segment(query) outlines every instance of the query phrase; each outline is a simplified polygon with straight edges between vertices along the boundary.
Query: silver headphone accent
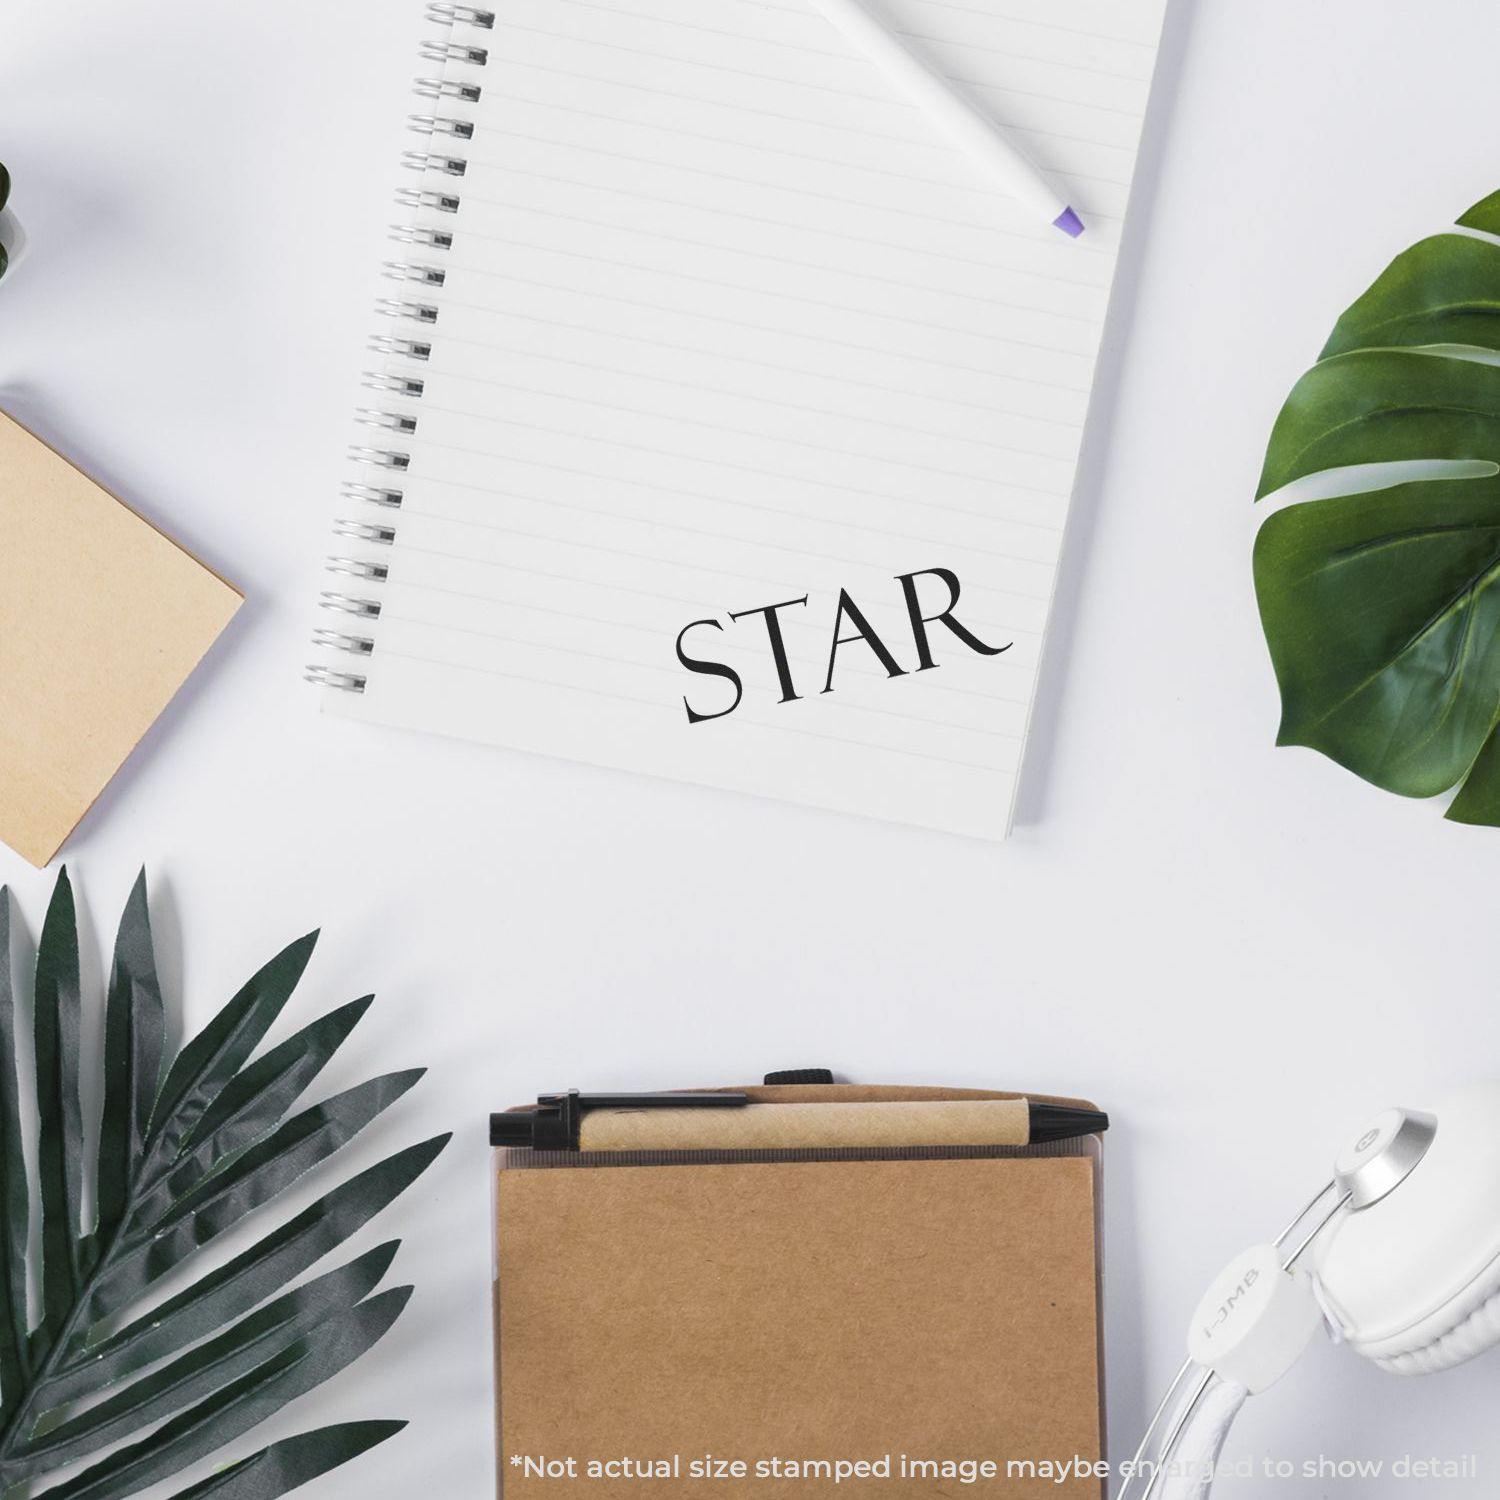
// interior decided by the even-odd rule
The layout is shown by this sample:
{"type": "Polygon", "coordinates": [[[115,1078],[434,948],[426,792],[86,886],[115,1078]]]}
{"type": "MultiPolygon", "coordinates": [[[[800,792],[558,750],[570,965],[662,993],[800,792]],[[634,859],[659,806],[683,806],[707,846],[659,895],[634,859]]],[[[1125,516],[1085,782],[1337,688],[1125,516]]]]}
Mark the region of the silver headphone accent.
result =
{"type": "Polygon", "coordinates": [[[1423,1159],[1435,1139],[1438,1121],[1429,1113],[1391,1108],[1378,1117],[1340,1154],[1335,1163],[1335,1181],[1348,1199],[1351,1209],[1356,1211],[1373,1205],[1399,1185],[1423,1159]]]}

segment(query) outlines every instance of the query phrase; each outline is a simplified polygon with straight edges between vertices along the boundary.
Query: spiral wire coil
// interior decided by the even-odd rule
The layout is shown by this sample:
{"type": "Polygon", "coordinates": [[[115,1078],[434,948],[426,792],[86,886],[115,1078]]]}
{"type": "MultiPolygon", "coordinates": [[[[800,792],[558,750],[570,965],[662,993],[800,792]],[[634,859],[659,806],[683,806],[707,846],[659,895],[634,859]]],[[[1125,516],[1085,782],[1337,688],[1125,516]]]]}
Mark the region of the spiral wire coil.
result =
{"type": "MultiPolygon", "coordinates": [[[[472,141],[476,126],[452,108],[479,102],[482,86],[466,78],[423,76],[414,80],[413,93],[431,107],[408,117],[409,128],[423,138],[424,146],[402,152],[400,165],[429,179],[420,186],[402,186],[395,194],[397,205],[413,214],[458,215],[463,197],[456,187],[469,166],[458,145],[472,141]],[[453,187],[434,185],[434,176],[454,180],[453,187]]],[[[399,477],[410,469],[411,454],[386,442],[419,432],[418,412],[383,405],[356,408],[355,421],[383,435],[348,447],[358,476],[341,482],[340,497],[359,506],[364,514],[340,516],[332,533],[376,554],[394,544],[405,491],[399,477]]],[[[336,657],[306,666],[305,679],[320,686],[357,694],[365,692],[369,676],[360,667],[377,652],[377,636],[364,633],[356,622],[378,622],[384,605],[372,587],[387,583],[391,567],[377,556],[340,553],[325,558],[325,570],[337,576],[342,586],[321,591],[318,607],[343,618],[337,628],[320,626],[312,632],[312,644],[336,657]],[[360,586],[358,593],[348,591],[351,581],[360,586]]],[[[374,334],[367,346],[385,362],[361,376],[363,387],[403,402],[420,402],[426,387],[420,369],[432,356],[431,331],[439,318],[438,306],[410,295],[381,297],[376,304],[376,314],[402,325],[399,332],[374,334]]],[[[483,7],[434,1],[427,6],[428,19],[441,31],[421,44],[419,54],[427,62],[476,68],[486,66],[489,48],[471,34],[492,31],[496,13],[483,7]]],[[[420,253],[420,258],[386,261],[382,275],[409,287],[443,288],[447,269],[429,257],[453,250],[453,229],[419,221],[391,225],[391,240],[420,253]]]]}

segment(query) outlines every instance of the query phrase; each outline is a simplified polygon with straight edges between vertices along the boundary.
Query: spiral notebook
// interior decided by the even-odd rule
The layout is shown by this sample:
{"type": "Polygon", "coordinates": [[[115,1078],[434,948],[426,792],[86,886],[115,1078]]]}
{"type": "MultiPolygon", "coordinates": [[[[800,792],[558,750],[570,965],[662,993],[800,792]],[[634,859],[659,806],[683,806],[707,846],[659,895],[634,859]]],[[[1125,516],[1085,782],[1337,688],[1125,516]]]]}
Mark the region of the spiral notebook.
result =
{"type": "Polygon", "coordinates": [[[1069,192],[1088,229],[1075,243],[996,192],[806,0],[510,0],[500,9],[434,4],[395,256],[349,480],[314,677],[333,713],[994,839],[1007,833],[1074,475],[1165,0],[870,0],[883,19],[1010,130],[1069,192]]]}

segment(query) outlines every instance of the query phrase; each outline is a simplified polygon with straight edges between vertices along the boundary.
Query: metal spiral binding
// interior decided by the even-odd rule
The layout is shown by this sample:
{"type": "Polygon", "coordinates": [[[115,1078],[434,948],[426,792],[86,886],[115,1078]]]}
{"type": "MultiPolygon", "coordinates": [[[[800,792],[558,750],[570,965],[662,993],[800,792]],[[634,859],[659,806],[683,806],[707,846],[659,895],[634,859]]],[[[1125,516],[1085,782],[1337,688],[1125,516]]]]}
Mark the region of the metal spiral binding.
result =
{"type": "Polygon", "coordinates": [[[402,153],[401,162],[405,168],[425,173],[429,171],[440,171],[452,176],[461,177],[466,173],[467,161],[447,153],[416,150],[407,150],[402,153]]]}
{"type": "Polygon", "coordinates": [[[388,279],[400,281],[414,281],[436,287],[444,286],[446,279],[446,273],[442,268],[425,265],[417,265],[400,262],[385,262],[382,267],[382,274],[388,279]]]}
{"type": "Polygon", "coordinates": [[[406,339],[383,335],[372,336],[367,346],[370,350],[387,355],[404,357],[424,362],[430,358],[432,346],[430,342],[406,339]]]}
{"type": "MultiPolygon", "coordinates": [[[[452,249],[453,237],[451,233],[425,226],[393,225],[391,229],[391,237],[401,243],[440,249],[452,249]]],[[[432,283],[440,285],[441,281],[432,283]]]]}
{"type": "Polygon", "coordinates": [[[362,385],[369,389],[391,392],[414,399],[420,398],[425,388],[425,384],[420,378],[387,372],[365,372],[361,381],[362,385]]]}
{"type": "Polygon", "coordinates": [[[396,195],[396,201],[400,206],[413,209],[428,208],[439,212],[456,213],[462,201],[457,195],[413,188],[401,188],[396,195]]]}
{"type": "Polygon", "coordinates": [[[439,62],[457,61],[476,66],[487,65],[488,49],[455,42],[426,41],[421,45],[420,54],[424,60],[439,62]]]}
{"type": "Polygon", "coordinates": [[[428,6],[428,16],[439,23],[454,24],[459,23],[472,25],[480,29],[493,29],[496,20],[494,12],[469,5],[445,3],[441,0],[434,0],[428,6]]]}
{"type": "Polygon", "coordinates": [[[409,127],[419,133],[427,135],[447,134],[463,140],[472,139],[474,131],[473,123],[452,117],[423,114],[413,114],[408,116],[409,127]]]}
{"type": "MultiPolygon", "coordinates": [[[[342,517],[334,523],[333,534],[370,550],[373,555],[332,554],[324,561],[327,572],[368,585],[384,585],[390,578],[390,566],[377,555],[397,541],[397,525],[390,524],[405,502],[405,489],[392,478],[409,470],[412,454],[372,442],[350,445],[349,458],[360,466],[358,477],[341,482],[340,496],[391,518],[342,517]]],[[[469,163],[451,143],[472,141],[476,126],[451,107],[477,104],[482,88],[468,79],[429,76],[416,79],[413,92],[421,99],[443,106],[409,116],[408,126],[425,138],[425,148],[402,151],[401,166],[429,177],[463,178],[469,163]]],[[[378,299],[376,313],[406,326],[398,332],[373,335],[367,346],[390,362],[387,367],[363,372],[361,385],[401,403],[422,400],[426,381],[409,367],[425,364],[432,356],[431,338],[413,333],[417,326],[425,333],[438,323],[439,307],[432,303],[399,296],[378,299]]],[[[383,614],[380,598],[333,587],[320,593],[319,607],[344,617],[344,628],[317,627],[312,644],[344,659],[308,665],[304,675],[309,682],[342,691],[364,693],[368,676],[348,658],[369,659],[377,652],[377,636],[351,627],[353,621],[376,622],[383,614]]],[[[495,11],[476,6],[431,0],[427,17],[445,33],[422,44],[419,54],[428,62],[485,67],[489,50],[453,34],[461,27],[490,32],[496,25],[495,11]]],[[[400,187],[395,195],[398,206],[415,214],[457,215],[463,201],[457,191],[429,183],[400,187]]],[[[448,254],[454,249],[455,233],[428,223],[412,222],[391,226],[392,240],[427,253],[448,254]]],[[[418,415],[398,405],[356,408],[356,422],[389,434],[409,436],[418,432],[418,415]]],[[[382,268],[385,278],[435,289],[446,285],[447,269],[424,260],[387,261],[382,268]]]]}
{"type": "Polygon", "coordinates": [[[326,649],[339,650],[355,655],[368,655],[373,652],[374,643],[372,638],[324,628],[319,628],[313,632],[313,643],[326,649]]]}
{"type": "Polygon", "coordinates": [[[383,298],[376,301],[376,312],[382,315],[434,324],[438,321],[438,310],[436,306],[410,302],[400,299],[383,298]]]}
{"type": "Polygon", "coordinates": [[[482,89],[477,85],[441,79],[421,78],[416,81],[414,92],[421,98],[434,100],[444,98],[458,99],[468,103],[477,103],[481,97],[482,89]]]}

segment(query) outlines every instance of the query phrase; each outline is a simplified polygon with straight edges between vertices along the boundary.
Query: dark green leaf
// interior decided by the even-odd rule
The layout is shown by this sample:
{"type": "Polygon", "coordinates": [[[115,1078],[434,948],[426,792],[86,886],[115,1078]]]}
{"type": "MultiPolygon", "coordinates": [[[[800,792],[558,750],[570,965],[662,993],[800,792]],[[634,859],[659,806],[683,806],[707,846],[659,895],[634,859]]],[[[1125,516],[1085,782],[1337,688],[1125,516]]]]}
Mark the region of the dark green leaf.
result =
{"type": "Polygon", "coordinates": [[[1460,216],[1457,223],[1461,226],[1486,232],[1500,234],[1500,190],[1487,196],[1460,216]]]}
{"type": "Polygon", "coordinates": [[[83,1140],[78,1085],[81,1003],[76,915],[70,880],[64,868],[59,874],[45,918],[36,960],[34,1030],[36,1084],[39,1122],[38,1163],[41,1200],[43,1318],[40,1344],[51,1343],[66,1320],[82,1286],[79,1239],[81,1224],[83,1140]]]}
{"type": "Polygon", "coordinates": [[[336,1052],[372,1003],[373,996],[365,996],[322,1017],[244,1068],[221,1091],[185,1144],[177,1166],[141,1211],[142,1218],[157,1218],[167,1205],[187,1191],[209,1165],[223,1161],[269,1133],[336,1052]]]}
{"type": "Polygon", "coordinates": [[[233,1153],[271,1130],[344,1042],[367,1011],[374,997],[369,994],[340,1007],[309,1025],[247,1067],[228,1084],[203,1117],[184,1148],[194,1156],[206,1146],[212,1147],[211,1159],[233,1153]]]}
{"type": "Polygon", "coordinates": [[[1500,699],[1500,480],[1410,483],[1375,493],[1294,504],[1269,517],[1255,541],[1255,577],[1265,628],[1282,693],[1283,717],[1278,743],[1309,745],[1384,788],[1413,796],[1434,795],[1462,778],[1492,730],[1500,699]]]}
{"type": "Polygon", "coordinates": [[[15,1002],[13,991],[9,892],[0,886],[0,1296],[5,1300],[0,1312],[0,1409],[8,1412],[23,1381],[29,1376],[26,1260],[30,1193],[24,1159],[18,1094],[15,1002]]]}
{"type": "Polygon", "coordinates": [[[1500,348],[1500,245],[1473,237],[1445,234],[1424,240],[1402,253],[1359,300],[1341,317],[1320,357],[1324,359],[1350,351],[1380,347],[1465,344],[1490,349],[1500,348]]]}
{"type": "MultiPolygon", "coordinates": [[[[274,1294],[348,1238],[405,1190],[435,1159],[451,1137],[445,1134],[408,1148],[359,1173],[232,1260],[59,1367],[47,1386],[47,1405],[54,1406],[129,1375],[207,1335],[274,1294]]],[[[94,1320],[121,1310],[108,1304],[94,1309],[94,1320]]]]}
{"type": "MultiPolygon", "coordinates": [[[[1500,823],[1500,589],[1500,347],[1500,245],[1474,236],[1446,233],[1423,240],[1399,256],[1339,321],[1321,359],[1298,380],[1279,415],[1266,454],[1257,499],[1307,479],[1263,524],[1255,546],[1254,572],[1261,614],[1283,698],[1279,743],[1312,746],[1383,789],[1427,797],[1465,783],[1448,814],[1453,820],[1500,823]]],[[[1468,210],[1460,225],[1500,234],[1499,192],[1468,210]]]]}
{"type": "Polygon", "coordinates": [[[229,1385],[168,1422],[140,1442],[124,1447],[69,1481],[40,1491],[34,1500],[119,1500],[170,1476],[257,1425],[291,1401],[342,1371],[384,1335],[404,1308],[412,1290],[406,1286],[378,1294],[353,1309],[335,1316],[229,1385]]]}
{"type": "Polygon", "coordinates": [[[171,1500],[273,1500],[358,1456],[402,1430],[407,1424],[401,1421],[368,1421],[331,1426],[282,1440],[175,1495],[171,1500]]]}
{"type": "Polygon", "coordinates": [[[278,1298],[224,1332],[47,1431],[42,1438],[22,1444],[18,1457],[4,1466],[4,1478],[12,1483],[78,1460],[211,1394],[305,1335],[332,1316],[358,1304],[375,1288],[393,1259],[398,1242],[390,1242],[278,1298]]]}
{"type": "MultiPolygon", "coordinates": [[[[389,1243],[299,1287],[296,1279],[389,1204],[442,1151],[447,1136],[405,1150],[348,1180],[245,1251],[154,1308],[142,1310],[138,1294],[154,1280],[328,1159],[421,1076],[416,1071],[378,1078],[288,1117],[300,1096],[365,1012],[368,997],[322,1018],[253,1062],[249,1060],[306,968],[316,934],[292,945],[259,972],[162,1072],[165,1028],[143,878],[137,880],[120,925],[101,1019],[104,1090],[94,1233],[82,1233],[85,1165],[78,1078],[82,1022],[76,915],[66,872],[58,879],[39,944],[36,969],[37,1191],[27,1182],[18,1082],[16,997],[12,994],[8,897],[0,888],[0,1374],[0,1493],[52,1482],[52,1500],[122,1500],[188,1467],[341,1369],[383,1334],[404,1304],[410,1288],[371,1296],[395,1250],[389,1243]],[[45,1282],[28,1287],[28,1235],[40,1234],[45,1282]],[[28,1296],[44,1305],[42,1326],[28,1329],[28,1296]]],[[[399,1423],[336,1427],[274,1444],[184,1492],[233,1500],[269,1500],[390,1436],[399,1423]]]]}
{"type": "Polygon", "coordinates": [[[278,1195],[308,1171],[334,1153],[417,1082],[424,1070],[417,1069],[373,1079],[297,1114],[264,1140],[247,1149],[221,1170],[208,1175],[169,1208],[161,1219],[134,1229],[99,1281],[99,1296],[117,1298],[135,1295],[257,1208],[278,1195]]]}
{"type": "Polygon", "coordinates": [[[107,992],[104,1063],[104,1100],[100,1134],[97,1189],[99,1238],[106,1241],[123,1220],[133,1171],[140,1158],[160,1078],[164,1036],[164,1010],[156,968],[147,902],[144,870],[134,883],[119,927],[107,992]]]}
{"type": "Polygon", "coordinates": [[[1430,459],[1494,460],[1500,452],[1500,366],[1416,350],[1366,349],[1336,356],[1312,367],[1298,381],[1275,423],[1258,492],[1261,497],[1303,476],[1339,466],[1430,459]]]}
{"type": "Polygon", "coordinates": [[[153,1113],[149,1141],[158,1160],[170,1164],[217,1095],[247,1059],[284,1006],[306,968],[318,936],[315,931],[294,942],[263,967],[180,1053],[168,1072],[153,1113]]]}
{"type": "Polygon", "coordinates": [[[0,163],[0,210],[4,209],[8,201],[11,189],[11,179],[8,169],[0,163]]]}
{"type": "Polygon", "coordinates": [[[1481,748],[1459,792],[1446,813],[1448,819],[1460,823],[1500,826],[1500,729],[1492,729],[1481,748]]]}

